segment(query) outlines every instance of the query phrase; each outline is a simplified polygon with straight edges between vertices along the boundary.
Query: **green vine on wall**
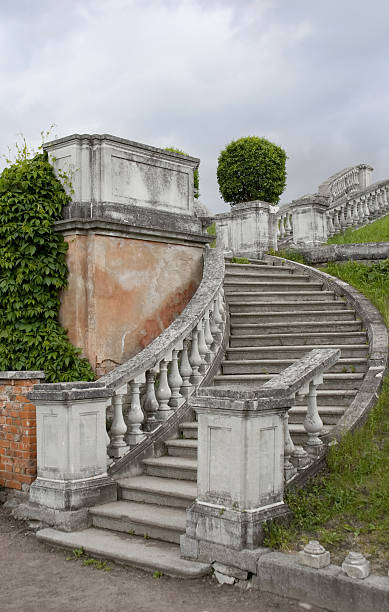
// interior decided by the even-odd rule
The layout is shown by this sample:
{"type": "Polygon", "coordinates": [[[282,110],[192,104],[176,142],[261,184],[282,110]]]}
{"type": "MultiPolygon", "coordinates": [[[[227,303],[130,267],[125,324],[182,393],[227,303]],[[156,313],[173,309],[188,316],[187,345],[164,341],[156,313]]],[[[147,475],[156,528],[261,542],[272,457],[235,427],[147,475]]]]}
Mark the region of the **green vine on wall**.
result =
{"type": "Polygon", "coordinates": [[[55,233],[53,223],[61,218],[63,206],[69,202],[70,198],[55,175],[46,153],[39,153],[29,158],[25,142],[23,147],[17,149],[17,160],[0,174],[0,370],[44,370],[47,382],[82,380],[94,380],[94,374],[88,361],[80,356],[80,350],[71,345],[58,319],[60,303],[59,292],[67,286],[66,243],[62,235],[55,233]]]}

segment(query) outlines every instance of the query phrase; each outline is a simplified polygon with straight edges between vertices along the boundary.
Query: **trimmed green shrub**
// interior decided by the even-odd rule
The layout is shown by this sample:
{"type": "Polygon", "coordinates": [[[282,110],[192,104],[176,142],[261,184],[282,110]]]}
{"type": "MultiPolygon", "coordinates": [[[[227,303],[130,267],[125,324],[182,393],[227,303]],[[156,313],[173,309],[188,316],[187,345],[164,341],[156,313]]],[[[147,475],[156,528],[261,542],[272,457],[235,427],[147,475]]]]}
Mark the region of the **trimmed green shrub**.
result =
{"type": "Polygon", "coordinates": [[[31,159],[20,155],[14,163],[5,169],[0,176],[0,370],[44,370],[47,382],[81,380],[94,380],[94,374],[88,361],[80,356],[80,350],[71,345],[64,330],[58,320],[60,303],[59,292],[67,286],[66,244],[62,235],[54,232],[53,222],[61,218],[62,208],[70,199],[54,172],[46,154],[37,154],[31,159]]]}
{"type": "MultiPolygon", "coordinates": [[[[195,168],[194,173],[194,196],[197,200],[199,197],[199,170],[195,168]]],[[[187,153],[177,148],[171,147],[165,147],[164,150],[170,152],[182,155],[188,155],[187,153]]]]}
{"type": "Polygon", "coordinates": [[[286,185],[286,171],[285,167],[287,157],[285,151],[280,147],[263,138],[253,136],[239,139],[230,143],[220,154],[218,161],[217,176],[220,193],[225,202],[229,202],[231,205],[256,200],[260,200],[276,204],[286,185]]]}

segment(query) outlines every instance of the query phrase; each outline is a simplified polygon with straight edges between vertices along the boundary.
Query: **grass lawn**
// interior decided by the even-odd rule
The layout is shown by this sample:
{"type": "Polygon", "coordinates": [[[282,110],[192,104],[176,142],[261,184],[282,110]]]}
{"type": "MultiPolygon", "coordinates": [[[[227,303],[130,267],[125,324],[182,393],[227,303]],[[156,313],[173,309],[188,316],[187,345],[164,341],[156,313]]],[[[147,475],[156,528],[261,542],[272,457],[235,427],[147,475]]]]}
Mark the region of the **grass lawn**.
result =
{"type": "Polygon", "coordinates": [[[361,243],[372,242],[385,242],[389,241],[389,215],[388,215],[366,226],[356,230],[348,229],[343,234],[339,234],[329,239],[328,240],[327,244],[361,243]]]}
{"type": "MultiPolygon", "coordinates": [[[[339,443],[331,448],[328,455],[327,470],[312,480],[303,490],[287,492],[285,499],[294,515],[290,527],[270,525],[264,545],[283,550],[297,550],[310,539],[318,539],[331,553],[333,563],[341,564],[349,550],[358,550],[370,559],[373,573],[387,575],[389,567],[389,376],[387,376],[379,399],[366,424],[359,430],[347,433],[339,443]]],[[[325,271],[344,280],[366,295],[378,308],[389,327],[389,259],[372,266],[350,262],[343,264],[329,264],[325,271]]]]}

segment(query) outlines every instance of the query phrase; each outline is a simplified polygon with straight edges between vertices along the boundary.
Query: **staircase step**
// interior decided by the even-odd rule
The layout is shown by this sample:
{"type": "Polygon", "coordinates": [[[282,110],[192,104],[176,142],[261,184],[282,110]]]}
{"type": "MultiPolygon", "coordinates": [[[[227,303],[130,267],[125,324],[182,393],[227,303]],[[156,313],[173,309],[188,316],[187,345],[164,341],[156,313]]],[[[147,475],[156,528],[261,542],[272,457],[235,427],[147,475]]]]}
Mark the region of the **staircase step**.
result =
{"type": "Polygon", "coordinates": [[[227,261],[226,262],[225,266],[226,274],[228,274],[237,272],[241,272],[248,275],[254,274],[258,272],[262,274],[279,274],[291,276],[295,276],[296,274],[295,269],[291,267],[279,265],[270,265],[265,263],[259,264],[252,263],[250,264],[233,264],[227,261]]]}
{"type": "MultiPolygon", "coordinates": [[[[318,410],[324,425],[335,425],[344,413],[345,406],[322,406],[318,410]]],[[[307,410],[307,406],[299,406],[291,408],[288,412],[289,416],[289,424],[302,424],[306,416],[307,410]]]]}
{"type": "MultiPolygon", "coordinates": [[[[284,358],[280,359],[259,359],[254,360],[258,368],[257,374],[278,374],[297,361],[297,358],[284,358]]],[[[349,373],[366,372],[367,368],[367,357],[355,358],[350,357],[350,358],[339,359],[337,363],[332,366],[328,371],[334,373],[349,373]]],[[[214,377],[216,381],[221,376],[225,376],[226,375],[218,375],[214,377]]],[[[249,375],[254,377],[254,374],[249,375]]],[[[223,364],[228,362],[224,361],[223,364]]]]}
{"type": "Polygon", "coordinates": [[[118,480],[118,494],[121,499],[144,503],[159,504],[159,505],[185,508],[187,508],[197,496],[197,482],[182,480],[156,477],[143,474],[142,475],[118,480]]]}
{"type": "MultiPolygon", "coordinates": [[[[319,385],[317,389],[359,389],[364,378],[364,373],[326,373],[323,377],[323,384],[319,385]]],[[[276,376],[277,374],[264,373],[260,374],[255,368],[245,367],[240,368],[231,368],[236,370],[236,374],[245,374],[249,375],[253,372],[256,376],[256,381],[261,386],[276,376]]],[[[222,384],[225,379],[224,375],[215,377],[215,384],[222,384]]],[[[223,373],[226,369],[226,375],[233,375],[234,373],[225,368],[223,363],[223,373]]],[[[250,362],[246,362],[248,365],[250,362]]]]}
{"type": "MultiPolygon", "coordinates": [[[[272,302],[286,303],[296,301],[316,302],[319,301],[330,302],[335,301],[335,293],[331,291],[325,291],[305,290],[298,291],[294,290],[286,291],[264,291],[260,292],[255,292],[256,300],[255,302],[250,302],[253,304],[272,302]]],[[[247,290],[246,285],[241,287],[237,287],[234,291],[240,298],[242,294],[246,294],[251,290],[247,290]]],[[[229,302],[230,291],[226,290],[227,299],[229,302]]],[[[230,303],[230,309],[240,304],[230,303]]]]}
{"type": "MultiPolygon", "coordinates": [[[[318,348],[318,345],[304,344],[303,345],[281,346],[238,347],[234,348],[228,348],[226,352],[226,358],[227,362],[231,360],[238,361],[248,361],[252,359],[256,360],[265,359],[275,359],[278,357],[281,359],[300,358],[310,351],[318,348]]],[[[333,344],[323,344],[319,347],[323,349],[328,348],[341,349],[341,358],[354,357],[367,357],[369,349],[369,344],[333,344]]]]}
{"type": "Polygon", "coordinates": [[[282,280],[278,280],[269,279],[262,281],[255,278],[247,280],[247,277],[240,275],[239,278],[244,278],[240,282],[238,278],[226,277],[224,283],[224,289],[230,294],[235,290],[239,291],[255,292],[259,293],[263,292],[268,293],[281,292],[307,292],[321,292],[330,294],[334,294],[334,291],[323,290],[323,282],[313,282],[306,278],[302,281],[294,278],[282,280]]]}
{"type": "Polygon", "coordinates": [[[72,550],[82,548],[91,556],[116,562],[143,569],[152,572],[158,571],[169,576],[185,578],[194,578],[206,575],[210,572],[210,565],[186,560],[180,557],[180,548],[175,544],[141,538],[120,533],[110,532],[105,530],[93,528],[72,532],[63,532],[47,528],[37,532],[37,538],[41,541],[53,546],[57,546],[72,550]]]}
{"type": "Polygon", "coordinates": [[[181,457],[190,458],[197,458],[197,440],[193,439],[174,439],[168,440],[165,443],[167,450],[169,456],[181,457]]]}
{"type": "Polygon", "coordinates": [[[259,267],[249,271],[233,270],[226,268],[225,281],[232,282],[236,281],[246,283],[252,280],[259,282],[267,283],[268,282],[273,283],[275,282],[302,283],[309,284],[310,280],[308,275],[287,273],[289,272],[281,268],[280,271],[272,269],[269,270],[263,267],[259,267]]]}
{"type": "Polygon", "coordinates": [[[269,321],[274,322],[284,322],[289,319],[291,322],[300,321],[307,321],[333,320],[337,321],[344,320],[355,320],[355,312],[346,310],[341,302],[333,302],[330,304],[326,302],[316,303],[312,309],[309,302],[288,304],[286,309],[282,311],[282,306],[278,303],[269,304],[263,303],[263,309],[260,305],[256,305],[255,311],[237,313],[231,313],[231,324],[233,329],[238,326],[244,325],[263,324],[269,321]],[[295,310],[289,310],[292,306],[295,310]],[[322,305],[321,309],[319,304],[322,305]]]}
{"type": "Polygon", "coordinates": [[[158,458],[154,458],[144,459],[143,462],[146,474],[159,477],[197,481],[197,460],[188,458],[163,456],[158,458]]]}
{"type": "Polygon", "coordinates": [[[182,432],[184,438],[187,439],[197,439],[198,435],[198,423],[195,421],[191,422],[189,422],[181,423],[180,427],[180,431],[182,432]]]}
{"type": "Polygon", "coordinates": [[[279,346],[283,346],[300,345],[309,342],[310,345],[335,344],[363,344],[366,340],[366,332],[320,332],[316,333],[301,331],[297,333],[287,333],[252,335],[232,335],[230,338],[230,348],[242,347],[279,346]]]}
{"type": "Polygon", "coordinates": [[[252,336],[274,334],[311,333],[312,336],[323,333],[357,332],[362,330],[362,323],[360,320],[346,321],[330,321],[303,321],[276,323],[269,322],[264,324],[259,324],[235,326],[231,329],[231,341],[237,336],[254,335],[252,336]]]}
{"type": "MultiPolygon", "coordinates": [[[[307,441],[308,437],[304,428],[303,424],[290,424],[289,429],[292,439],[295,445],[304,445],[307,441]]],[[[330,432],[334,425],[327,425],[322,429],[321,436],[326,434],[330,432]]]]}
{"type": "Polygon", "coordinates": [[[141,503],[123,500],[119,500],[90,508],[90,513],[94,527],[138,535],[145,537],[179,544],[181,534],[185,532],[186,522],[186,510],[183,508],[166,507],[161,505],[146,503],[141,503]]]}

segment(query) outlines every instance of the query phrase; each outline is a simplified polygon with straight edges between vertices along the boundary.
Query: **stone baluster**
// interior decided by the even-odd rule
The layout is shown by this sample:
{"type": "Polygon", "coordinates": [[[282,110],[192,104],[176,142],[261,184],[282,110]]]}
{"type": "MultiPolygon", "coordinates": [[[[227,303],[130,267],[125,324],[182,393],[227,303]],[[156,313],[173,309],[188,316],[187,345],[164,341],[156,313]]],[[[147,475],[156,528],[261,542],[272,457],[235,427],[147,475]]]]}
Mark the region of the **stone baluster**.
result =
{"type": "Polygon", "coordinates": [[[285,219],[284,215],[281,215],[280,218],[280,223],[279,227],[280,237],[281,241],[285,236],[286,235],[285,228],[285,219]]]}
{"type": "Polygon", "coordinates": [[[356,228],[360,225],[359,212],[359,200],[357,199],[356,198],[353,202],[352,218],[353,222],[353,227],[356,228]]]}
{"type": "Polygon", "coordinates": [[[333,222],[334,228],[334,234],[337,234],[341,232],[341,227],[339,219],[339,209],[335,207],[334,212],[333,222]]]}
{"type": "Polygon", "coordinates": [[[204,319],[205,323],[204,332],[205,340],[208,348],[208,352],[206,358],[208,362],[212,362],[213,351],[212,353],[213,337],[211,332],[210,321],[210,309],[208,308],[205,312],[204,319]]]}
{"type": "Polygon", "coordinates": [[[192,385],[190,381],[192,374],[192,368],[189,361],[188,355],[188,351],[189,339],[185,339],[183,343],[183,348],[181,353],[180,366],[180,374],[182,378],[181,393],[186,399],[189,397],[192,389],[192,385]]]}
{"type": "Polygon", "coordinates": [[[145,414],[146,423],[145,424],[145,430],[150,432],[154,430],[159,424],[157,419],[159,406],[155,393],[155,381],[156,371],[153,369],[151,369],[146,372],[146,388],[145,395],[143,403],[143,410],[145,414]]]}
{"type": "Polygon", "coordinates": [[[106,445],[106,452],[107,468],[112,462],[112,460],[109,453],[110,449],[110,441],[111,443],[110,437],[106,429],[105,433],[106,445]]]}
{"type": "Polygon", "coordinates": [[[368,223],[370,220],[370,211],[368,199],[368,196],[363,196],[364,215],[364,224],[368,223]]]}
{"type": "Polygon", "coordinates": [[[219,310],[222,320],[225,321],[226,317],[226,312],[224,302],[224,289],[221,287],[218,292],[218,302],[219,310]]]}
{"type": "Polygon", "coordinates": [[[286,481],[288,481],[297,473],[297,468],[292,464],[291,459],[292,456],[295,451],[295,447],[292,439],[290,435],[289,426],[289,416],[288,411],[285,412],[283,424],[284,422],[284,476],[286,481]]]}
{"type": "Polygon", "coordinates": [[[219,333],[222,329],[223,323],[223,319],[220,313],[219,308],[219,304],[218,295],[216,295],[213,301],[213,321],[215,322],[218,327],[219,333]]]}
{"type": "Polygon", "coordinates": [[[128,412],[126,417],[127,431],[125,439],[130,448],[134,447],[146,437],[141,428],[145,418],[141,407],[140,398],[140,385],[144,380],[144,377],[138,377],[129,382],[130,392],[130,403],[128,412]]]}
{"type": "Polygon", "coordinates": [[[383,189],[379,189],[378,191],[378,195],[379,213],[381,217],[384,214],[385,210],[385,206],[384,199],[383,195],[384,191],[383,189]]]}
{"type": "Polygon", "coordinates": [[[374,192],[370,195],[371,201],[371,206],[369,206],[371,213],[372,218],[375,219],[379,216],[379,209],[376,194],[376,192],[374,192]]]}
{"type": "Polygon", "coordinates": [[[183,383],[183,380],[181,376],[179,371],[178,360],[178,355],[180,348],[175,347],[172,351],[172,359],[170,369],[168,376],[168,382],[171,392],[171,396],[169,404],[172,408],[178,408],[181,404],[183,400],[183,397],[180,392],[180,389],[183,383]]]}
{"type": "Polygon", "coordinates": [[[389,208],[389,186],[388,188],[387,186],[383,188],[383,195],[384,209],[386,213],[388,212],[389,208]]]}
{"type": "Polygon", "coordinates": [[[199,351],[202,361],[202,362],[199,368],[200,373],[204,374],[207,368],[207,365],[209,361],[207,358],[209,351],[207,344],[205,340],[205,320],[203,319],[198,323],[197,328],[199,332],[198,341],[198,345],[199,351]]]}
{"type": "Polygon", "coordinates": [[[285,228],[286,236],[291,236],[292,234],[292,225],[291,221],[292,221],[291,217],[291,213],[286,213],[286,221],[285,228]]]}
{"type": "Polygon", "coordinates": [[[340,206],[339,219],[340,226],[341,228],[341,232],[344,232],[346,228],[345,208],[345,205],[341,205],[343,206],[340,206]]]}
{"type": "Polygon", "coordinates": [[[201,381],[202,377],[199,369],[202,364],[202,359],[198,347],[198,340],[199,332],[196,327],[192,332],[191,351],[190,349],[189,360],[192,370],[192,375],[190,380],[193,385],[197,387],[201,381]]]}
{"type": "Polygon", "coordinates": [[[345,219],[346,226],[347,228],[351,228],[353,225],[353,218],[352,214],[353,210],[353,201],[351,201],[347,203],[345,207],[346,212],[345,219]]]}
{"type": "Polygon", "coordinates": [[[365,212],[364,207],[364,203],[362,198],[358,198],[357,202],[358,212],[358,227],[364,225],[365,212]]]}
{"type": "Polygon", "coordinates": [[[158,416],[158,420],[162,421],[166,421],[174,412],[169,405],[169,403],[171,396],[171,390],[168,383],[168,377],[167,373],[168,367],[168,363],[171,358],[171,354],[162,359],[159,365],[159,383],[156,391],[156,395],[159,405],[158,416]]]}
{"type": "Polygon", "coordinates": [[[314,378],[309,384],[309,390],[307,398],[307,413],[303,424],[308,436],[308,440],[306,444],[306,450],[311,457],[316,457],[320,455],[324,446],[322,440],[320,440],[319,435],[323,427],[323,423],[320,417],[317,406],[317,386],[323,382],[323,374],[314,378]]]}
{"type": "Polygon", "coordinates": [[[280,228],[281,220],[279,217],[277,220],[277,240],[280,240],[281,238],[281,232],[280,228]]]}
{"type": "Polygon", "coordinates": [[[328,211],[326,214],[327,224],[327,234],[329,238],[333,236],[335,232],[334,230],[333,219],[333,215],[332,211],[328,211]]]}
{"type": "Polygon", "coordinates": [[[123,399],[128,387],[125,386],[116,391],[112,397],[113,419],[109,434],[110,442],[108,452],[111,458],[119,458],[126,454],[129,449],[124,437],[127,431],[127,427],[123,415],[123,399]]]}

